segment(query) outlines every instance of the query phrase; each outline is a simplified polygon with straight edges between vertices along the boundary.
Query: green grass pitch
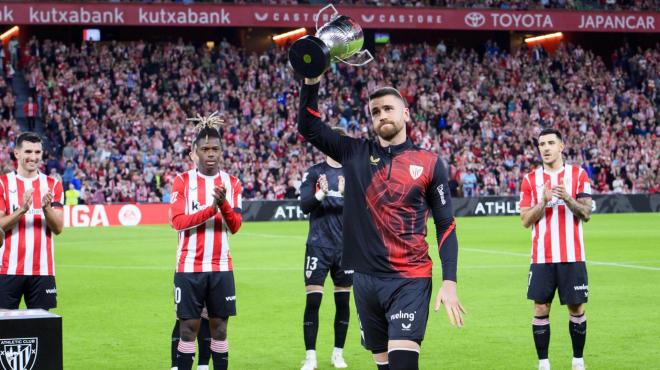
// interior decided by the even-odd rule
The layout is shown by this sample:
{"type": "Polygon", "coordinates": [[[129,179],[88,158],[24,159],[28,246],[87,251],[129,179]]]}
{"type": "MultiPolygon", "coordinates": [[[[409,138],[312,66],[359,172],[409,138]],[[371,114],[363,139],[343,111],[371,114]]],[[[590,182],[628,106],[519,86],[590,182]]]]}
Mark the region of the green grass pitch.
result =
{"type": "MultiPolygon", "coordinates": [[[[59,308],[53,311],[63,316],[64,361],[66,370],[113,369],[169,369],[170,332],[174,321],[172,283],[176,245],[176,233],[168,227],[68,229],[56,240],[56,262],[59,308]]],[[[468,313],[465,328],[451,328],[444,312],[431,312],[420,359],[422,369],[534,369],[536,361],[531,332],[532,304],[525,299],[530,246],[530,231],[521,228],[518,217],[458,218],[459,260],[459,296],[468,313]]],[[[596,215],[584,228],[590,283],[590,301],[587,306],[588,330],[585,360],[588,367],[594,369],[638,369],[658,367],[658,335],[660,331],[660,233],[660,214],[621,214],[617,215],[596,215]]],[[[238,314],[229,324],[230,366],[234,369],[298,369],[303,358],[302,319],[305,298],[302,269],[307,222],[273,223],[245,223],[239,233],[230,239],[235,270],[238,314]]],[[[572,357],[566,309],[557,302],[551,314],[552,335],[550,357],[554,369],[569,369],[572,357]]],[[[333,342],[332,322],[335,309],[329,280],[322,305],[318,345],[319,369],[331,369],[329,362],[333,342]]],[[[359,344],[359,329],[352,302],[352,313],[345,354],[350,369],[375,369],[371,357],[359,344]]],[[[436,262],[433,300],[438,287],[439,267],[434,237],[430,236],[431,254],[436,262]]]]}

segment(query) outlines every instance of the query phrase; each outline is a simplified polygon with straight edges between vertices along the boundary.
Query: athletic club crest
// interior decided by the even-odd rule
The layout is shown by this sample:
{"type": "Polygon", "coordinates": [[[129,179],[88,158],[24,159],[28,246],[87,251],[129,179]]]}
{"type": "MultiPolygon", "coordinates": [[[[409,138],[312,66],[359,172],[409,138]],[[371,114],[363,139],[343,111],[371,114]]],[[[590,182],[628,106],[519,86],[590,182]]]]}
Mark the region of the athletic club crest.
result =
{"type": "Polygon", "coordinates": [[[2,370],[31,370],[36,362],[38,346],[38,338],[12,338],[10,339],[0,339],[0,366],[2,366],[2,370]]]}
{"type": "Polygon", "coordinates": [[[415,180],[420,177],[423,171],[423,166],[411,165],[409,167],[409,172],[413,180],[415,180]]]}
{"type": "Polygon", "coordinates": [[[312,271],[310,270],[306,270],[305,272],[305,276],[309,279],[311,277],[312,273],[312,271]]]}

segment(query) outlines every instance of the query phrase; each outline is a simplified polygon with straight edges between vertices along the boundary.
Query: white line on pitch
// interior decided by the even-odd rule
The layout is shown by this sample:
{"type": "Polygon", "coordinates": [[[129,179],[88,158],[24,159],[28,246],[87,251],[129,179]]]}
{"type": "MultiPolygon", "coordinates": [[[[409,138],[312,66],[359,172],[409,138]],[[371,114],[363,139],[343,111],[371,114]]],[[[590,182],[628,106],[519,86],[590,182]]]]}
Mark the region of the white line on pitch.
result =
{"type": "MultiPolygon", "coordinates": [[[[656,271],[660,271],[660,267],[646,266],[622,262],[615,262],[593,261],[588,260],[587,264],[593,265],[618,267],[635,269],[656,271]]],[[[459,246],[459,250],[463,251],[503,255],[519,257],[525,257],[529,258],[531,254],[525,253],[514,252],[476,248],[467,248],[459,246]]],[[[257,236],[275,238],[287,238],[306,239],[306,237],[299,235],[266,234],[252,233],[246,233],[247,236],[257,236]]],[[[465,268],[462,265],[461,268],[465,268]]]]}
{"type": "MultiPolygon", "coordinates": [[[[646,266],[623,262],[608,262],[587,260],[587,264],[591,265],[610,266],[626,268],[657,271],[660,271],[660,267],[646,266]]],[[[529,258],[529,254],[520,253],[495,250],[491,250],[474,248],[460,248],[459,246],[459,250],[463,250],[471,252],[486,253],[493,254],[514,256],[525,257],[529,258]]]]}

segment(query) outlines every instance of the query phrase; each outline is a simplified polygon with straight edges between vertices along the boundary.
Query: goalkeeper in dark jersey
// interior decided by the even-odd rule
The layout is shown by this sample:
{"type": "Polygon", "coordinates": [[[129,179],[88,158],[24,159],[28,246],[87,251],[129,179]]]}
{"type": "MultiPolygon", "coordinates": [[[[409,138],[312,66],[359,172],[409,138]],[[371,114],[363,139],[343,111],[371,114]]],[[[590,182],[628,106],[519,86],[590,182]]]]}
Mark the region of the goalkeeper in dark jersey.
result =
{"type": "MultiPolygon", "coordinates": [[[[335,287],[334,296],[336,310],[334,324],[335,335],[333,352],[330,361],[335,368],[346,368],[347,366],[342,353],[347,333],[350,310],[349,302],[353,271],[344,270],[341,265],[342,255],[342,212],[344,204],[343,199],[345,183],[341,164],[327,156],[327,160],[309,168],[303,177],[303,183],[301,187],[301,208],[304,213],[309,214],[310,222],[305,257],[305,271],[306,304],[304,313],[303,330],[306,353],[306,357],[301,370],[312,370],[317,369],[316,344],[319,322],[319,310],[323,294],[323,288],[326,277],[330,273],[335,287]]],[[[346,135],[342,128],[333,128],[336,133],[346,135]]]]}

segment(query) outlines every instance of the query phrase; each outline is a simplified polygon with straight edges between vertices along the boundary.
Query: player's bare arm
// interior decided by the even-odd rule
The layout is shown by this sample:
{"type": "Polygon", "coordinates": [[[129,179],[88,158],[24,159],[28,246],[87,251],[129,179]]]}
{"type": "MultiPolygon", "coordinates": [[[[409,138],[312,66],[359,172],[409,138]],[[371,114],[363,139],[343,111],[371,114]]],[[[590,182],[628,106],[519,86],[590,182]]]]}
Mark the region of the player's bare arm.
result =
{"type": "Polygon", "coordinates": [[[43,196],[41,201],[43,213],[47,223],[48,227],[54,234],[58,235],[62,232],[64,224],[64,217],[62,209],[57,209],[52,207],[53,196],[54,196],[52,192],[49,192],[43,196]]]}
{"type": "Polygon", "coordinates": [[[559,185],[554,187],[552,191],[553,196],[562,199],[566,205],[571,211],[575,215],[581,220],[587,223],[590,219],[592,208],[592,197],[587,197],[576,199],[570,196],[566,190],[564,185],[559,185]]]}
{"type": "Polygon", "coordinates": [[[545,213],[545,209],[548,202],[552,199],[553,194],[548,183],[544,184],[543,198],[541,202],[532,207],[526,207],[521,209],[521,218],[522,224],[526,229],[533,225],[541,219],[545,213]]]}
{"type": "Polygon", "coordinates": [[[11,230],[30,209],[32,205],[33,197],[33,188],[25,191],[23,195],[23,199],[22,206],[16,211],[7,216],[4,212],[0,212],[0,227],[4,230],[11,230]]]}

